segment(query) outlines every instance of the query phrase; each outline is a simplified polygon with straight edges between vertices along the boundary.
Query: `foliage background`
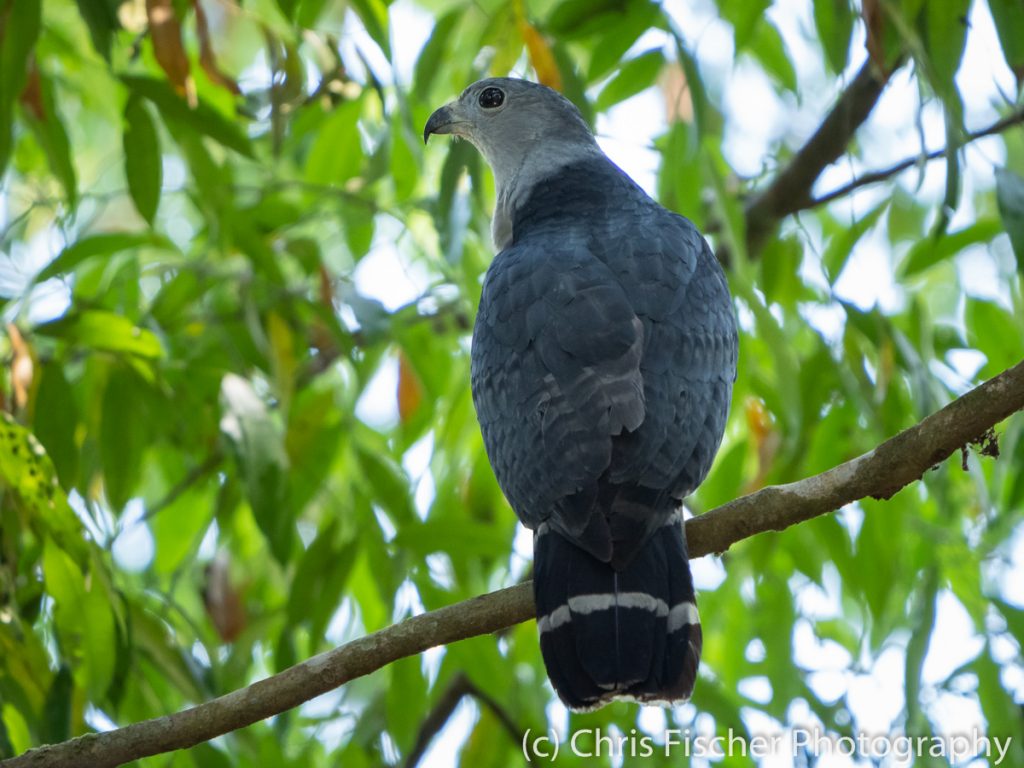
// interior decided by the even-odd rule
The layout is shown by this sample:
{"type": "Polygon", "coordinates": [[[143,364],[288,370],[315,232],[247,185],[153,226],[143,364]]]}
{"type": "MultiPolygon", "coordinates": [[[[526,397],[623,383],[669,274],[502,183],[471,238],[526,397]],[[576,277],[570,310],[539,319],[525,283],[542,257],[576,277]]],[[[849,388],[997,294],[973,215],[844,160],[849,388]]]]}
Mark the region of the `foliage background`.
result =
{"type": "MultiPolygon", "coordinates": [[[[680,26],[680,9],[642,0],[401,0],[147,0],[0,0],[0,304],[7,324],[0,353],[0,757],[92,730],[158,716],[242,686],[349,638],[526,577],[528,552],[487,465],[468,393],[468,335],[488,259],[492,179],[467,143],[423,147],[419,135],[428,114],[481,76],[518,71],[562,88],[599,127],[635,94],[659,95],[668,106],[652,150],[658,198],[696,221],[726,258],[742,328],[740,376],[725,443],[711,477],[690,502],[697,513],[762,485],[799,479],[859,454],[1024,356],[1024,135],[1011,125],[980,154],[955,150],[995,116],[1020,113],[1024,55],[1024,11],[1015,0],[743,2],[698,3],[732,42],[719,50],[680,26]],[[945,155],[825,204],[810,200],[766,237],[748,242],[744,209],[809,136],[808,103],[824,111],[869,55],[911,90],[922,150],[953,146],[945,155]],[[784,108],[758,170],[743,167],[725,69],[762,82],[784,108]],[[975,18],[994,16],[1001,49],[988,51],[1011,88],[980,110],[956,75],[975,18]],[[416,299],[395,307],[361,291],[360,268],[379,274],[423,286],[416,299]],[[859,305],[834,287],[849,278],[892,284],[892,300],[859,305]],[[785,13],[798,13],[804,43],[781,33],[785,13]]],[[[441,764],[514,765],[524,729],[603,727],[753,732],[817,723],[839,735],[867,728],[943,734],[972,723],[1014,742],[1011,764],[1024,764],[1024,639],[1023,421],[1018,415],[999,428],[1001,458],[947,463],[894,497],[741,543],[719,561],[697,564],[706,656],[694,703],[667,714],[620,705],[568,719],[546,683],[532,623],[403,661],[283,716],[188,751],[139,761],[140,766],[345,766],[414,763],[439,723],[460,712],[463,726],[446,738],[441,764]]],[[[817,195],[890,161],[877,127],[872,140],[853,141],[817,195]]]]}

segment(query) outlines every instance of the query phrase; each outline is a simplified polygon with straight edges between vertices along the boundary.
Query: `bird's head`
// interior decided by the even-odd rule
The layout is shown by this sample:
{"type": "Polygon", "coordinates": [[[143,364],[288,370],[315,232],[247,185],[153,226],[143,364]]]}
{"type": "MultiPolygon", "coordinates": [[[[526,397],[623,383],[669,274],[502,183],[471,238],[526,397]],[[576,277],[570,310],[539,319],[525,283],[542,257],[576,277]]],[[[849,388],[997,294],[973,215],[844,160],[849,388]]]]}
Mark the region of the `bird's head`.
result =
{"type": "Polygon", "coordinates": [[[549,148],[556,145],[595,145],[593,135],[575,105],[559,93],[545,86],[515,78],[489,78],[477,82],[466,88],[458,99],[436,110],[429,118],[424,129],[424,142],[433,134],[452,134],[466,139],[477,147],[498,175],[520,165],[525,155],[541,146],[549,148]]]}

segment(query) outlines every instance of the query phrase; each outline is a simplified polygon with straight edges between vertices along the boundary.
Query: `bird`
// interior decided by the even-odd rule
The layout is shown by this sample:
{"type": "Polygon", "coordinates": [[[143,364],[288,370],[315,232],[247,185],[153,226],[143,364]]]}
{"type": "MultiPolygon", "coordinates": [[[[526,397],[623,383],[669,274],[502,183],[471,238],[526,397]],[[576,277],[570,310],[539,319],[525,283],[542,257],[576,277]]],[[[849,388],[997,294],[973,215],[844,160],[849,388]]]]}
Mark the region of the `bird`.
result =
{"type": "Polygon", "coordinates": [[[497,253],[485,274],[471,342],[471,390],[485,449],[499,486],[523,525],[534,533],[533,589],[542,658],[555,693],[573,711],[591,711],[618,700],[672,707],[689,700],[694,689],[703,641],[683,527],[682,502],[706,478],[725,431],[738,359],[737,324],[726,277],[706,240],[688,219],[661,206],[606,156],[577,107],[557,90],[523,79],[500,77],[480,80],[431,114],[424,127],[424,143],[434,134],[450,134],[474,144],[494,172],[496,199],[491,231],[497,253]]]}

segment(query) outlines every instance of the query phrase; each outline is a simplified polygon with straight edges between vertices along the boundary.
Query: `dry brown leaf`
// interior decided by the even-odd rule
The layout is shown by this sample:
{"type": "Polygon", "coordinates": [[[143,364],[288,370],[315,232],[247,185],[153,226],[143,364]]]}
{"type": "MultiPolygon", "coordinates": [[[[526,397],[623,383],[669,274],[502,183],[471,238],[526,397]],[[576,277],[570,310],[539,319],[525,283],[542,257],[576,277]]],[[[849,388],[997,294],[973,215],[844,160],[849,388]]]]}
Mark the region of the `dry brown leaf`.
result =
{"type": "Polygon", "coordinates": [[[398,408],[401,421],[405,425],[415,414],[423,400],[423,388],[419,378],[403,351],[399,356],[399,372],[397,392],[398,408]]]}
{"type": "Polygon", "coordinates": [[[12,349],[11,377],[15,408],[22,409],[27,408],[32,388],[34,373],[34,362],[30,346],[25,340],[17,326],[12,323],[7,323],[7,330],[12,349]]]}
{"type": "Polygon", "coordinates": [[[870,58],[879,72],[886,76],[890,74],[886,59],[884,39],[884,13],[879,0],[863,0],[862,12],[866,27],[866,46],[870,58]]]}
{"type": "Polygon", "coordinates": [[[38,122],[45,122],[47,117],[42,98],[41,83],[39,70],[34,57],[28,62],[27,76],[24,88],[19,98],[21,103],[32,115],[38,122]]]}
{"type": "Polygon", "coordinates": [[[206,612],[223,642],[229,643],[236,639],[245,627],[247,622],[244,608],[239,590],[231,583],[229,563],[226,556],[219,555],[205,567],[206,582],[202,591],[202,597],[206,612]]]}
{"type": "Polygon", "coordinates": [[[669,125],[679,122],[690,124],[694,121],[694,110],[691,91],[684,70],[677,62],[666,67],[662,76],[661,85],[666,105],[666,117],[669,125]]]}
{"type": "Polygon", "coordinates": [[[221,70],[217,64],[210,35],[206,14],[199,0],[193,0],[193,6],[195,11],[197,32],[200,44],[200,64],[210,80],[239,96],[241,91],[236,81],[221,70]]]}
{"type": "Polygon", "coordinates": [[[197,104],[195,86],[190,75],[190,65],[183,45],[181,25],[174,11],[172,0],[146,0],[146,7],[150,36],[153,44],[155,57],[176,92],[187,99],[190,106],[194,108],[197,104]]]}

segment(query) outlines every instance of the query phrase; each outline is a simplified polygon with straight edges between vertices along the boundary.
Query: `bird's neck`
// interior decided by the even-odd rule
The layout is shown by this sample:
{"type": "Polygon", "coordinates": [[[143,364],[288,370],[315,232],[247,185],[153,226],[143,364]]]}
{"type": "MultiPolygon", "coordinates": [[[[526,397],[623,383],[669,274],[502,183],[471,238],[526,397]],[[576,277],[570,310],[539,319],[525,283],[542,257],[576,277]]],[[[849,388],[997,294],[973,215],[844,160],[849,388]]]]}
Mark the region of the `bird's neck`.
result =
{"type": "Polygon", "coordinates": [[[513,222],[517,208],[525,203],[537,183],[557,173],[563,168],[591,159],[604,156],[596,142],[576,142],[545,142],[544,151],[540,152],[533,148],[511,162],[490,162],[495,175],[497,198],[492,224],[492,236],[496,248],[501,250],[511,245],[513,238],[513,222]]]}

